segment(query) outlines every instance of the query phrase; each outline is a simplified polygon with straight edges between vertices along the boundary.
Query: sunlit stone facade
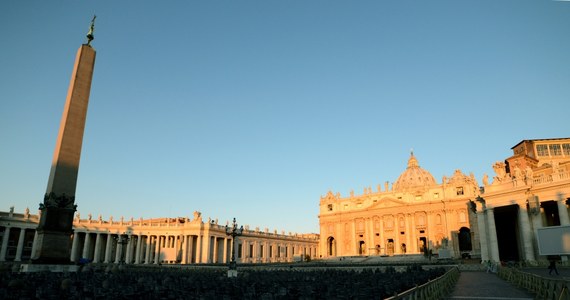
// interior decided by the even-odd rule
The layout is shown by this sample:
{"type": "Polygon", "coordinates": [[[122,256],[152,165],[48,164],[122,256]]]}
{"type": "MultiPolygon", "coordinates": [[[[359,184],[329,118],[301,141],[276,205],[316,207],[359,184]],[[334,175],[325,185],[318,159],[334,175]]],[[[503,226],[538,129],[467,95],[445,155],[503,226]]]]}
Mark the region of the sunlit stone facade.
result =
{"type": "MultiPolygon", "coordinates": [[[[533,262],[547,258],[539,255],[536,233],[538,228],[561,225],[570,225],[568,214],[568,206],[570,194],[570,137],[560,139],[547,139],[523,140],[512,148],[514,154],[503,162],[498,162],[493,165],[495,175],[490,181],[486,175],[483,179],[483,192],[476,203],[477,217],[482,237],[480,242],[482,250],[480,258],[484,261],[524,261],[533,262]]],[[[567,257],[561,257],[566,262],[567,257]]]]}
{"type": "MultiPolygon", "coordinates": [[[[72,247],[70,260],[77,263],[81,258],[88,259],[94,263],[159,264],[170,263],[189,264],[226,263],[230,261],[232,248],[231,237],[226,234],[225,224],[218,224],[217,220],[203,220],[200,212],[195,212],[193,218],[175,218],[115,220],[111,218],[104,220],[100,217],[94,220],[89,214],[88,219],[81,219],[77,213],[73,223],[72,247]]],[[[308,256],[313,259],[317,257],[318,234],[296,234],[256,229],[252,230],[246,225],[241,236],[236,238],[235,255],[237,263],[267,263],[300,261],[308,256]]],[[[0,212],[0,261],[29,261],[37,237],[38,215],[31,215],[27,209],[24,213],[15,213],[12,208],[10,212],[0,212]]]]}
{"type": "Polygon", "coordinates": [[[461,251],[469,252],[480,251],[473,242],[472,226],[475,215],[469,208],[469,201],[478,195],[478,185],[474,177],[466,175],[457,169],[451,178],[443,177],[443,184],[438,184],[431,174],[419,166],[418,160],[412,153],[409,159],[407,168],[391,187],[387,181],[384,186],[378,185],[375,191],[367,187],[362,194],[356,195],[352,192],[347,198],[329,191],[320,201],[320,250],[324,257],[337,256],[423,254],[425,248],[438,251],[443,248],[457,257],[461,251]],[[459,234],[463,239],[460,246],[459,234]],[[449,244],[445,239],[450,240],[449,244]]]}
{"type": "Polygon", "coordinates": [[[531,262],[547,259],[539,255],[535,229],[547,226],[570,225],[568,214],[568,205],[570,193],[570,138],[550,139],[524,140],[513,147],[513,156],[492,165],[496,175],[491,179],[485,174],[480,187],[472,174],[468,176],[457,169],[450,178],[444,176],[440,185],[428,171],[421,168],[413,153],[408,162],[408,167],[391,186],[386,182],[383,188],[379,185],[374,191],[370,188],[365,188],[363,194],[341,197],[339,193],[328,192],[320,201],[320,252],[323,257],[369,255],[420,254],[426,246],[441,257],[460,257],[464,255],[480,257],[482,261],[526,261],[531,262]]]}

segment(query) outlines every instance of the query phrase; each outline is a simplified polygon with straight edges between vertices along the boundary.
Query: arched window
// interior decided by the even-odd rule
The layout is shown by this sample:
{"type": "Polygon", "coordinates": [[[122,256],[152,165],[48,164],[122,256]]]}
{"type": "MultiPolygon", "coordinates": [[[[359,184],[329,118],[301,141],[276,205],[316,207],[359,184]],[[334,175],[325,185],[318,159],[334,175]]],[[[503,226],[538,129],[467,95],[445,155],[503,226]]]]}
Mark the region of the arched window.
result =
{"type": "Polygon", "coordinates": [[[441,225],[441,220],[442,222],[441,216],[442,215],[438,214],[436,216],[436,223],[437,225],[441,225]]]}

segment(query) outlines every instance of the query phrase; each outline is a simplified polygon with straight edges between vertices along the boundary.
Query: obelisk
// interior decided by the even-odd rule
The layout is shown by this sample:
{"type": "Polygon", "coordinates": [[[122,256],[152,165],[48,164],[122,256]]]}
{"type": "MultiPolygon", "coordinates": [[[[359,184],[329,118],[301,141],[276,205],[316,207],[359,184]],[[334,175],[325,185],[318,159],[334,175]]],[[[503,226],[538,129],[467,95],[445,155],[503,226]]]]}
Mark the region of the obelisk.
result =
{"type": "Polygon", "coordinates": [[[76,210],[75,195],[82,143],[94,66],[96,53],[90,44],[94,37],[94,15],[87,37],[87,43],[80,46],[77,53],[59,131],[44,201],[40,205],[41,216],[37,230],[37,237],[35,250],[32,254],[32,262],[43,264],[70,264],[70,253],[73,218],[76,210]]]}

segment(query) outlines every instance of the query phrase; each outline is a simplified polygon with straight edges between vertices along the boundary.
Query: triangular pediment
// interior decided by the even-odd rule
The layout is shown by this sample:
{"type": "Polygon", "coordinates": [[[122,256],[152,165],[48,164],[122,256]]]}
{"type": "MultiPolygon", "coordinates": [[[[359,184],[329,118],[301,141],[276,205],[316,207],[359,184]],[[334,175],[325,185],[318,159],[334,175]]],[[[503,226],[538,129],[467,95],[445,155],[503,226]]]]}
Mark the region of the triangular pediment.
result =
{"type": "Polygon", "coordinates": [[[373,206],[372,204],[372,208],[392,208],[404,206],[407,204],[404,201],[392,198],[385,198],[378,200],[373,206]]]}

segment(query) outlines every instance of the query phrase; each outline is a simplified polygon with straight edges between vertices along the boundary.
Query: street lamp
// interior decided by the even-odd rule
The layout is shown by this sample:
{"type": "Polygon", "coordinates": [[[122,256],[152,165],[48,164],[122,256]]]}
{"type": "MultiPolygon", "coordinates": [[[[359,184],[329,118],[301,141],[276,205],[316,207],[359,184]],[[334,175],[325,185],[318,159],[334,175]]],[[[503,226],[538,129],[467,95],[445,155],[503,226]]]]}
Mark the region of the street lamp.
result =
{"type": "Polygon", "coordinates": [[[235,258],[235,241],[237,236],[241,236],[243,232],[243,226],[242,226],[238,228],[238,225],[234,216],[232,226],[230,227],[226,224],[225,230],[227,235],[232,237],[232,252],[230,264],[229,263],[228,277],[236,277],[237,275],[237,264],[235,258]]]}

